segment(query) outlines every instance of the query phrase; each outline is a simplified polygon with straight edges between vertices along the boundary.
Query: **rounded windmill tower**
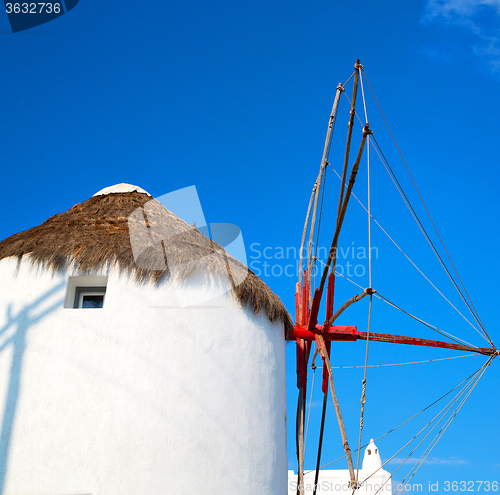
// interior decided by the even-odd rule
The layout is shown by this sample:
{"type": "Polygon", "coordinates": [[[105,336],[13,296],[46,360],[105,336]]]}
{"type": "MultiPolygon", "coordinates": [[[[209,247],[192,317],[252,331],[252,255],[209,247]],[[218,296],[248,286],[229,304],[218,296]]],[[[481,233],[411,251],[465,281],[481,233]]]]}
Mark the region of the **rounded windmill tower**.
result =
{"type": "Polygon", "coordinates": [[[287,474],[286,435],[285,336],[292,324],[284,305],[260,279],[192,226],[175,216],[139,187],[123,186],[109,189],[31,229],[12,236],[0,242],[0,402],[3,413],[0,440],[0,493],[4,495],[25,494],[191,494],[278,494],[286,490],[287,474]]]}

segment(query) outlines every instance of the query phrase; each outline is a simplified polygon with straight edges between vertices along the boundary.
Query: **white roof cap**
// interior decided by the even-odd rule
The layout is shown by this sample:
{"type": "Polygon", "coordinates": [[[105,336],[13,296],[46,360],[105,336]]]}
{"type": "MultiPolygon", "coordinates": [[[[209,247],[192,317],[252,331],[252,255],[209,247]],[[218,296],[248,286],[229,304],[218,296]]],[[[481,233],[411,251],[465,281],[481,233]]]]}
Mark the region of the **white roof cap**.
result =
{"type": "Polygon", "coordinates": [[[370,474],[378,470],[382,465],[380,454],[378,449],[375,444],[373,439],[370,439],[370,443],[365,450],[365,452],[362,465],[362,469],[370,472],[370,474]]]}
{"type": "Polygon", "coordinates": [[[95,196],[116,193],[136,192],[143,193],[150,195],[149,193],[138,186],[133,185],[125,183],[121,183],[111,186],[107,187],[99,191],[92,196],[95,196]]]}

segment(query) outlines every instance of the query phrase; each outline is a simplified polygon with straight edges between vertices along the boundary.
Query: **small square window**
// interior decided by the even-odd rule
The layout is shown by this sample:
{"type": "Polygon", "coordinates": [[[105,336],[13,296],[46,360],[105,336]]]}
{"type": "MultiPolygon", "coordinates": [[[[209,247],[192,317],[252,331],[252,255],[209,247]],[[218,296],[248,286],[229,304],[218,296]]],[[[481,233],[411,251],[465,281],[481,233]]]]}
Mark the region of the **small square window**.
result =
{"type": "Polygon", "coordinates": [[[76,287],[75,291],[75,295],[74,308],[89,309],[103,308],[106,289],[105,287],[76,287]]]}
{"type": "Polygon", "coordinates": [[[100,275],[77,275],[75,276],[69,276],[64,304],[64,308],[79,309],[90,309],[103,308],[106,297],[106,289],[109,277],[100,275]]]}
{"type": "Polygon", "coordinates": [[[82,297],[82,301],[81,308],[102,308],[103,306],[104,295],[87,295],[83,294],[82,297]]]}

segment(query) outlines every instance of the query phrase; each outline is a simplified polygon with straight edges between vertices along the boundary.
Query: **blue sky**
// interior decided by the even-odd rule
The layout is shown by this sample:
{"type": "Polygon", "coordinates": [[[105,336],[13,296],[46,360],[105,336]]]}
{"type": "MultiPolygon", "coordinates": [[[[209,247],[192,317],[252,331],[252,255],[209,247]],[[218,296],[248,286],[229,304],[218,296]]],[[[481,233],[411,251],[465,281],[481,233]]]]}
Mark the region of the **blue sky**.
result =
{"type": "MultiPolygon", "coordinates": [[[[327,124],[337,83],[348,79],[359,57],[405,157],[470,294],[493,340],[498,341],[495,292],[498,275],[498,129],[500,73],[500,1],[447,0],[423,2],[183,2],[96,2],[82,0],[70,13],[37,28],[12,35],[6,14],[0,17],[2,92],[1,173],[5,210],[0,227],[0,239],[26,229],[88,198],[103,187],[121,182],[137,184],[156,196],[196,184],[207,222],[232,222],[241,228],[250,263],[293,313],[295,276],[293,249],[299,246],[309,195],[319,167],[327,124]],[[264,272],[264,248],[270,257],[267,277],[264,272]],[[280,259],[281,249],[290,255],[280,259]]],[[[493,363],[479,385],[414,481],[500,479],[497,439],[498,362],[493,363]]],[[[485,361],[481,356],[429,364],[369,369],[364,439],[375,438],[430,403],[477,369],[485,361]]],[[[374,265],[374,288],[409,311],[476,345],[485,345],[480,336],[430,287],[375,226],[372,243],[378,250],[374,265]]],[[[375,217],[460,311],[466,311],[430,252],[376,156],[372,153],[372,210],[375,217]]],[[[361,370],[338,370],[337,387],[352,446],[357,443],[361,370]]],[[[377,301],[374,305],[371,330],[435,338],[433,333],[377,301]]],[[[372,365],[456,356],[452,351],[401,348],[393,345],[372,344],[369,359],[372,365]]],[[[367,219],[364,212],[353,200],[339,244],[345,247],[366,248],[367,219]]],[[[411,191],[407,176],[372,101],[366,103],[372,129],[406,190],[411,191]]],[[[294,346],[287,345],[288,370],[289,466],[296,470],[293,431],[296,402],[294,346]]],[[[320,246],[330,245],[339,181],[329,170],[320,246]]],[[[339,366],[364,362],[364,344],[335,344],[333,362],[339,366]]],[[[339,171],[347,119],[347,101],[343,100],[330,162],[339,171]]],[[[321,396],[313,396],[306,467],[314,465],[321,396]]],[[[340,437],[330,410],[323,458],[326,463],[341,455],[340,437]]],[[[386,460],[419,429],[415,426],[378,442],[386,460]]],[[[367,300],[343,315],[342,322],[366,330],[367,300]]],[[[337,282],[337,306],[359,290],[346,282],[337,282]]],[[[366,161],[362,162],[355,193],[366,203],[366,161]]],[[[353,149],[358,147],[360,124],[356,124],[353,149]]],[[[366,287],[366,273],[356,281],[366,287]]],[[[355,261],[366,270],[366,260],[355,261]]]]}

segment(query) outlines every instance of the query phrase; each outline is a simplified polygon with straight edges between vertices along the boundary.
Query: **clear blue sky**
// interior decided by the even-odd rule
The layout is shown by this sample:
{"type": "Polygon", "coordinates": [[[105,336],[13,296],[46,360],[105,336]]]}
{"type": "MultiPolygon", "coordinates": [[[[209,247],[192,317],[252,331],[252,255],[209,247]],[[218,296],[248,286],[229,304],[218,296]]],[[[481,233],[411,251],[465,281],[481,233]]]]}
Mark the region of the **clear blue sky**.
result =
{"type": "MultiPolygon", "coordinates": [[[[282,274],[296,259],[278,259],[279,248],[298,248],[309,195],[319,167],[327,123],[337,84],[350,76],[356,58],[360,58],[409,165],[491,337],[499,342],[495,294],[498,276],[498,128],[500,72],[499,0],[432,0],[428,2],[176,2],[96,2],[82,0],[71,12],[45,25],[12,35],[6,15],[0,15],[2,134],[1,174],[4,203],[0,239],[27,229],[87,198],[103,187],[121,182],[138,184],[155,196],[195,184],[208,222],[232,222],[241,228],[252,268],[261,270],[265,247],[275,274],[261,275],[293,314],[295,277],[282,274]]],[[[498,364],[493,363],[466,404],[413,482],[438,481],[499,480],[498,429],[498,364]]],[[[364,440],[381,435],[456,385],[484,362],[482,356],[431,364],[369,370],[364,440]]],[[[485,345],[480,336],[457,315],[374,227],[373,242],[377,249],[373,287],[411,312],[474,344],[485,345]]],[[[373,215],[462,312],[466,311],[430,252],[377,158],[372,156],[373,215]]],[[[338,370],[336,382],[352,448],[357,444],[361,370],[338,370]]],[[[436,337],[424,328],[376,300],[371,331],[436,337]]],[[[400,348],[394,345],[372,344],[368,361],[374,365],[458,355],[451,351],[400,348]]],[[[340,246],[366,247],[366,215],[354,202],[348,213],[340,246]]],[[[287,345],[288,370],[289,467],[296,470],[294,431],[296,401],[294,345],[287,345]]],[[[367,105],[372,128],[407,190],[411,188],[372,101],[367,105]]],[[[329,245],[339,182],[330,170],[320,244],[329,245]]],[[[364,344],[335,344],[332,361],[336,365],[363,364],[364,344]]],[[[326,463],[340,455],[342,448],[333,414],[330,410],[323,459],[326,463]]],[[[321,396],[314,395],[306,467],[314,466],[321,396]]],[[[378,442],[385,460],[419,429],[417,424],[378,442]]],[[[340,322],[366,330],[367,300],[345,314],[340,322]]],[[[340,116],[330,163],[339,171],[347,118],[340,116]]],[[[359,290],[339,280],[336,301],[339,305],[359,290]]],[[[355,191],[366,202],[366,161],[355,191]]],[[[354,134],[355,150],[360,136],[358,124],[354,134]]],[[[356,281],[367,287],[366,275],[356,281]]]]}

